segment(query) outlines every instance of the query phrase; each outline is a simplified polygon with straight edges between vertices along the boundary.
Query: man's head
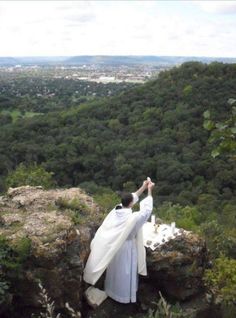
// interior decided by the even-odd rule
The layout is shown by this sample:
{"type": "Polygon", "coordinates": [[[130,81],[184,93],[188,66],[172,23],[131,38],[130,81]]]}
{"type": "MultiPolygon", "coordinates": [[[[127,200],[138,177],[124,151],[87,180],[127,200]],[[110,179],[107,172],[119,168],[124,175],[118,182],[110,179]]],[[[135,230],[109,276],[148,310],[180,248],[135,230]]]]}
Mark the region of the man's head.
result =
{"type": "Polygon", "coordinates": [[[133,205],[133,197],[132,193],[123,192],[121,195],[121,202],[123,207],[126,208],[131,208],[133,205]]]}

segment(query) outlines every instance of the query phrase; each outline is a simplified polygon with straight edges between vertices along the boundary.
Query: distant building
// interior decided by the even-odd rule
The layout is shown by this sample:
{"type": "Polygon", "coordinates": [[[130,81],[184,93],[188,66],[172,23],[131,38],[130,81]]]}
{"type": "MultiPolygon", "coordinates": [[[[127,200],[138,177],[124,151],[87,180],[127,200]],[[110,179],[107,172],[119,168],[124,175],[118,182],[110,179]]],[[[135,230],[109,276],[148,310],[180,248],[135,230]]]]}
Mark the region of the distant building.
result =
{"type": "Polygon", "coordinates": [[[104,83],[111,82],[115,81],[115,77],[113,76],[101,76],[99,77],[99,81],[100,81],[104,83]]]}

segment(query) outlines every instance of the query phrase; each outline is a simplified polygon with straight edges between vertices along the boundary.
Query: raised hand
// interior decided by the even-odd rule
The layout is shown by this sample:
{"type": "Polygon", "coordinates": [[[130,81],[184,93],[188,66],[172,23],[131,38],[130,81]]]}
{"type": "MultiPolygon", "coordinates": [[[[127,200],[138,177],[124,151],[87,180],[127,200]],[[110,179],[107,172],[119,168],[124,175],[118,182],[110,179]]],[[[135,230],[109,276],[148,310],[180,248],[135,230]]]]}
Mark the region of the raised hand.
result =
{"type": "Polygon", "coordinates": [[[143,187],[146,188],[147,188],[149,181],[148,180],[144,180],[143,183],[143,187]]]}
{"type": "Polygon", "coordinates": [[[153,189],[154,185],[155,187],[155,182],[154,184],[151,180],[148,184],[148,189],[153,189]]]}
{"type": "Polygon", "coordinates": [[[155,183],[153,183],[150,177],[147,177],[148,185],[151,184],[152,184],[152,187],[154,187],[155,183]]]}
{"type": "Polygon", "coordinates": [[[144,183],[142,185],[135,193],[139,196],[147,189],[149,190],[149,193],[151,191],[155,184],[152,182],[150,177],[146,177],[148,178],[142,182],[144,183]]]}

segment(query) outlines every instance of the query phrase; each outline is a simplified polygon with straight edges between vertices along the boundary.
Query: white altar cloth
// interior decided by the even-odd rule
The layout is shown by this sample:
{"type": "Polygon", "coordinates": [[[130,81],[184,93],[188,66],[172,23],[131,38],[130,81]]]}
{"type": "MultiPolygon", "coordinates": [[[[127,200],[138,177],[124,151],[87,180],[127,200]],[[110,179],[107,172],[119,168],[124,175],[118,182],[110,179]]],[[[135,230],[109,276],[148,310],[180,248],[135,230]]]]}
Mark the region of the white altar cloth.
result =
{"type": "Polygon", "coordinates": [[[157,233],[155,233],[155,229],[154,224],[150,222],[146,222],[143,226],[143,232],[144,246],[149,247],[153,250],[154,250],[159,246],[164,244],[170,240],[175,238],[180,235],[184,232],[190,232],[172,226],[168,224],[160,224],[158,228],[157,229],[157,233]]]}

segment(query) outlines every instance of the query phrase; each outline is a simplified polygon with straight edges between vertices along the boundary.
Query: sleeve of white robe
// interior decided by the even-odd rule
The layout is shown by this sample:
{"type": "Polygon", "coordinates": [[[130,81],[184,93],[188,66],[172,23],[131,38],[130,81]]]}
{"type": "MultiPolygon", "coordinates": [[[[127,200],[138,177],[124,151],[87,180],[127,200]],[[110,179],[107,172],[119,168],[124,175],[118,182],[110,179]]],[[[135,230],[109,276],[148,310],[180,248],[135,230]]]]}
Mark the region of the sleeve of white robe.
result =
{"type": "Polygon", "coordinates": [[[147,197],[140,202],[140,210],[139,212],[135,212],[138,214],[137,221],[135,225],[133,231],[132,229],[131,235],[137,232],[148,219],[150,216],[152,212],[153,208],[153,197],[150,195],[147,196],[147,197]]]}
{"type": "Polygon", "coordinates": [[[148,195],[147,197],[140,202],[140,211],[138,212],[134,212],[137,216],[136,223],[133,229],[130,234],[131,235],[136,235],[137,233],[137,240],[136,238],[138,253],[138,270],[139,274],[143,275],[147,275],[146,258],[146,250],[144,246],[142,225],[147,221],[151,214],[153,209],[153,199],[151,195],[148,195]]]}
{"type": "Polygon", "coordinates": [[[136,204],[139,200],[139,196],[135,193],[134,192],[132,193],[133,199],[133,203],[136,204]]]}

